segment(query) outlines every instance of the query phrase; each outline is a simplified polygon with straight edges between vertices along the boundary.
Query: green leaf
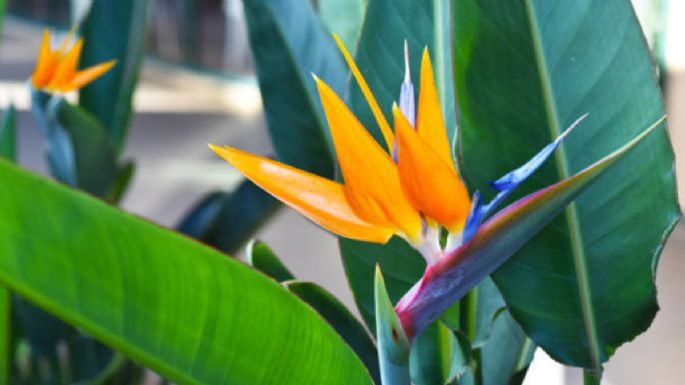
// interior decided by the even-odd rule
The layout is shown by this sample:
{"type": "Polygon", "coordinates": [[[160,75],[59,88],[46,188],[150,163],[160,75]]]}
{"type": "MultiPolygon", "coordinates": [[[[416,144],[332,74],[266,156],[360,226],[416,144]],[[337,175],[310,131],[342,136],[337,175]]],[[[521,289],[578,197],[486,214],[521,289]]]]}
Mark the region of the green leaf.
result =
{"type": "Polygon", "coordinates": [[[372,384],[362,363],[344,342],[316,313],[281,286],[237,261],[169,230],[163,229],[87,196],[26,172],[0,160],[0,178],[8,187],[0,190],[0,282],[49,311],[179,384],[216,384],[227,383],[268,384],[372,384]]]}
{"type": "Polygon", "coordinates": [[[452,332],[445,326],[441,322],[437,321],[430,326],[412,342],[410,357],[410,368],[412,384],[417,385],[444,385],[452,377],[453,361],[453,357],[454,351],[458,349],[457,342],[452,332]]]}
{"type": "Polygon", "coordinates": [[[375,271],[374,288],[376,323],[376,333],[378,346],[382,385],[410,385],[409,361],[410,351],[409,341],[406,336],[388,295],[380,268],[378,266],[375,271]]]}
{"type": "Polygon", "coordinates": [[[16,160],[16,111],[14,106],[10,104],[0,119],[0,157],[4,157],[10,160],[16,160]]]}
{"type": "MultiPolygon", "coordinates": [[[[456,0],[454,10],[455,80],[461,119],[460,145],[464,174],[471,187],[489,194],[488,182],[524,162],[582,114],[590,115],[567,140],[552,160],[533,175],[522,195],[575,173],[637,135],[640,129],[664,113],[651,61],[638,24],[629,2],[621,0],[593,1],[560,1],[530,0],[511,2],[456,0]]],[[[665,130],[658,130],[601,179],[493,276],[515,319],[530,336],[554,358],[565,364],[598,368],[617,347],[647,329],[657,309],[654,284],[654,273],[662,245],[679,216],[673,176],[673,156],[665,130]]]]}
{"type": "Polygon", "coordinates": [[[194,238],[201,239],[206,233],[216,219],[224,203],[227,198],[227,194],[222,192],[212,192],[200,198],[188,212],[177,227],[179,232],[194,238]]]}
{"type": "Polygon", "coordinates": [[[334,328],[343,339],[355,352],[365,365],[373,378],[375,383],[380,384],[380,377],[377,348],[366,330],[349,310],[337,299],[330,293],[323,288],[311,282],[295,281],[289,281],[285,283],[289,290],[311,306],[334,328]]]}
{"type": "Polygon", "coordinates": [[[306,0],[243,0],[250,41],[270,135],[279,160],[296,167],[327,177],[333,177],[334,167],[331,144],[314,82],[310,73],[315,73],[335,90],[342,91],[347,73],[341,58],[328,34],[318,20],[310,2],[306,0]]]}
{"type": "MultiPolygon", "coordinates": [[[[90,114],[82,108],[72,105],[60,97],[53,97],[47,106],[47,111],[49,130],[65,133],[65,140],[69,141],[71,149],[73,153],[74,168],[77,186],[82,189],[98,197],[105,197],[117,173],[116,155],[111,145],[104,127],[90,114]]],[[[63,168],[69,168],[68,162],[63,168]]],[[[51,140],[50,135],[47,140],[51,140]]]]}
{"type": "Polygon", "coordinates": [[[426,265],[424,260],[417,251],[400,238],[394,237],[385,245],[355,241],[341,238],[339,244],[345,272],[357,305],[363,319],[371,331],[375,330],[374,274],[376,264],[380,266],[391,301],[395,303],[420,279],[426,265]]]}
{"type": "Polygon", "coordinates": [[[368,0],[320,0],[318,3],[318,13],[323,23],[327,28],[330,33],[334,33],[339,36],[346,47],[354,47],[359,36],[366,6],[368,0]]]}
{"type": "Polygon", "coordinates": [[[127,190],[129,185],[133,178],[136,169],[136,165],[134,161],[125,161],[117,167],[116,175],[110,186],[106,196],[106,201],[116,205],[121,201],[127,190]]]}
{"type": "Polygon", "coordinates": [[[492,385],[513,385],[516,378],[521,382],[533,357],[535,346],[530,339],[526,337],[520,327],[507,311],[499,312],[492,325],[490,332],[490,337],[480,348],[480,365],[483,384],[492,385]]]}
{"type": "Polygon", "coordinates": [[[247,242],[261,226],[265,222],[281,207],[280,202],[250,181],[246,180],[224,199],[219,211],[200,239],[213,246],[228,253],[234,253],[247,242]]]}
{"type": "Polygon", "coordinates": [[[264,242],[258,241],[254,241],[248,244],[246,255],[249,264],[258,270],[264,273],[279,282],[282,282],[295,279],[293,275],[269,247],[264,242]]]}
{"type": "Polygon", "coordinates": [[[111,60],[117,60],[117,64],[104,75],[81,90],[79,96],[80,106],[89,112],[104,125],[113,147],[118,153],[122,150],[132,112],[132,98],[138,79],[145,50],[149,4],[149,0],[119,0],[115,1],[93,0],[91,8],[81,27],[84,42],[80,66],[87,67],[111,60]]]}

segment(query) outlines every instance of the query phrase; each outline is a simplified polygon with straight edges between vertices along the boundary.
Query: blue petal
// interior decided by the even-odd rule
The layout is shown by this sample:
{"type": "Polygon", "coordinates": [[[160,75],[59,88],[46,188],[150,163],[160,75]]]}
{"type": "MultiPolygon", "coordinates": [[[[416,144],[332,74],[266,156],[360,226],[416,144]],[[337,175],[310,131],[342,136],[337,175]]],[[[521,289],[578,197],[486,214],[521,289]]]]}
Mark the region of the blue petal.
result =
{"type": "Polygon", "coordinates": [[[557,148],[565,137],[581,122],[589,115],[587,113],[579,118],[554,141],[546,146],[532,158],[523,165],[507,174],[495,181],[489,182],[493,189],[500,191],[510,190],[515,188],[541,166],[557,148]]]}
{"type": "Polygon", "coordinates": [[[462,244],[467,242],[476,234],[477,230],[481,223],[483,219],[485,212],[483,209],[482,200],[482,196],[477,190],[473,195],[470,212],[465,225],[462,236],[462,244]]]}
{"type": "Polygon", "coordinates": [[[513,191],[545,162],[558,147],[565,137],[589,115],[586,113],[578,119],[558,137],[551,143],[546,146],[532,158],[523,165],[495,181],[490,182],[491,187],[500,192],[487,204],[483,204],[481,195],[477,190],[474,194],[471,209],[463,232],[462,243],[468,242],[475,234],[482,221],[494,211],[502,202],[506,200],[513,191]]]}
{"type": "Polygon", "coordinates": [[[558,147],[566,136],[588,116],[587,112],[579,118],[551,143],[546,146],[526,163],[495,181],[489,182],[492,188],[500,192],[492,201],[485,206],[485,215],[489,214],[507,198],[512,192],[547,160],[558,147]]]}

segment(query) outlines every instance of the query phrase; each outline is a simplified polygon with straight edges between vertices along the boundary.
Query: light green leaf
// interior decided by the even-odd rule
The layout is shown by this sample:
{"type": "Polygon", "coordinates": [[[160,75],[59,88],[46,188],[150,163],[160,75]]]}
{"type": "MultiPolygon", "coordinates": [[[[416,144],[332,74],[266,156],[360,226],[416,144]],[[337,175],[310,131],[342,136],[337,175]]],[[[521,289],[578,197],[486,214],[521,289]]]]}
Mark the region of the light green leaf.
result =
{"type": "MultiPolygon", "coordinates": [[[[489,194],[488,182],[524,162],[581,115],[589,113],[588,118],[568,137],[554,158],[533,175],[521,191],[521,195],[572,175],[634,137],[642,128],[664,114],[651,60],[630,2],[622,0],[591,1],[531,0],[513,2],[458,0],[454,4],[454,43],[455,81],[460,110],[462,167],[470,187],[489,194]]],[[[493,276],[514,318],[531,337],[555,359],[570,365],[598,368],[619,346],[647,329],[657,309],[653,275],[662,245],[679,216],[673,176],[673,155],[665,129],[661,129],[646,140],[605,176],[601,178],[572,205],[493,276]]]]}
{"type": "Polygon", "coordinates": [[[8,188],[0,189],[0,212],[4,213],[0,226],[0,282],[33,302],[179,384],[372,384],[367,371],[353,352],[319,316],[280,285],[223,254],[189,239],[120,211],[88,196],[26,172],[0,160],[0,177],[8,188]]]}
{"type": "Polygon", "coordinates": [[[375,271],[374,288],[376,323],[376,332],[379,355],[379,362],[381,374],[382,385],[411,385],[409,367],[410,345],[388,295],[380,268],[378,266],[375,271]]]}
{"type": "Polygon", "coordinates": [[[311,306],[328,322],[349,345],[355,352],[365,365],[373,378],[375,383],[380,384],[380,376],[377,350],[368,333],[351,312],[336,298],[330,293],[323,288],[311,282],[295,281],[289,281],[285,283],[289,290],[311,306]]]}

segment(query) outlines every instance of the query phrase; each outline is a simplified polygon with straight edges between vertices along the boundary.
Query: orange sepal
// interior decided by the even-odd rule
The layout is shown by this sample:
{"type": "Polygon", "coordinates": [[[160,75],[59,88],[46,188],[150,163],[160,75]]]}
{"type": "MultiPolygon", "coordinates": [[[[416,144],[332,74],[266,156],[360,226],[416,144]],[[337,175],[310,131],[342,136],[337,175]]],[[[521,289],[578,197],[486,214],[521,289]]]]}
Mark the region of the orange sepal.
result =
{"type": "Polygon", "coordinates": [[[52,78],[58,65],[59,53],[56,51],[52,51],[50,45],[50,34],[48,30],[44,30],[39,53],[34,71],[31,78],[32,83],[35,88],[41,88],[46,86],[52,78]]]}
{"type": "Polygon", "coordinates": [[[110,61],[95,65],[79,71],[75,73],[75,74],[69,83],[62,87],[62,91],[65,92],[74,90],[79,89],[85,86],[99,77],[110,69],[116,64],[116,60],[110,60],[110,61]]]}
{"type": "Polygon", "coordinates": [[[380,129],[386,143],[388,151],[392,151],[394,144],[394,137],[393,133],[365,79],[351,56],[340,39],[337,34],[332,34],[351,71],[361,90],[369,106],[380,129]]]}
{"type": "Polygon", "coordinates": [[[451,164],[447,164],[444,160],[411,126],[397,106],[393,106],[393,111],[396,136],[398,140],[398,168],[403,190],[405,194],[414,207],[428,218],[436,221],[451,231],[460,231],[463,227],[470,209],[470,200],[467,189],[457,175],[451,164]]]}
{"type": "Polygon", "coordinates": [[[338,96],[322,81],[315,77],[318,90],[333,140],[345,185],[345,192],[350,205],[359,216],[370,222],[381,226],[398,228],[413,242],[419,242],[422,225],[420,216],[403,195],[396,166],[390,157],[376,142],[338,96]]]}
{"type": "Polygon", "coordinates": [[[83,39],[79,39],[60,60],[53,77],[47,87],[49,89],[60,91],[64,91],[76,73],[83,45],[83,39]]]}
{"type": "Polygon", "coordinates": [[[211,149],[237,169],[247,178],[278,199],[329,231],[347,238],[370,242],[385,243],[393,234],[393,230],[387,227],[370,224],[357,216],[347,201],[341,184],[272,160],[229,147],[222,148],[214,145],[209,145],[211,149]]]}
{"type": "Polygon", "coordinates": [[[440,157],[445,163],[453,167],[453,163],[448,139],[443,118],[441,107],[435,85],[434,75],[428,50],[425,49],[422,56],[420,86],[418,102],[417,117],[417,130],[418,134],[440,157]]]}

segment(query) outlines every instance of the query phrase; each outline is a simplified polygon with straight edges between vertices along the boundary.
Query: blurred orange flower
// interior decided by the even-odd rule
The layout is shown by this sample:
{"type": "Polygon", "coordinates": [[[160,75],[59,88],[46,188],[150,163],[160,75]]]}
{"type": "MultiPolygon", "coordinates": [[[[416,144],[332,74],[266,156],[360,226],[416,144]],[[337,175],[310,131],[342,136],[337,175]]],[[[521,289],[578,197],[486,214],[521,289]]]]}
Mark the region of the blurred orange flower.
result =
{"type": "Polygon", "coordinates": [[[44,90],[48,92],[67,92],[80,89],[94,80],[109,70],[117,61],[112,60],[80,70],[77,69],[83,45],[83,39],[79,38],[71,47],[68,46],[72,33],[69,34],[60,47],[54,50],[50,46],[50,31],[44,30],[40,51],[35,68],[31,78],[32,86],[36,89],[44,90]]]}

